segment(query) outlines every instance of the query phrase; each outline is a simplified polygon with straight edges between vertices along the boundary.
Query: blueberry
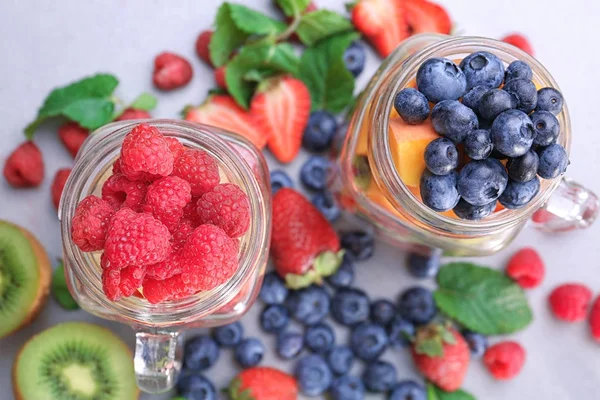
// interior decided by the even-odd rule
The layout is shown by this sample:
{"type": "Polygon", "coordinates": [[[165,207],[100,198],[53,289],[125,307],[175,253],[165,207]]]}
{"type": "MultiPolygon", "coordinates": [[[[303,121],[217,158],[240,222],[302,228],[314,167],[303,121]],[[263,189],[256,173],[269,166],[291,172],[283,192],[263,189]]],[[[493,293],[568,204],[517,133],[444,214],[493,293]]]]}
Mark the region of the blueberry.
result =
{"type": "Polygon", "coordinates": [[[214,385],[205,377],[199,374],[187,374],[189,375],[184,375],[178,380],[177,389],[178,394],[189,400],[216,400],[218,399],[214,385]]]}
{"type": "Polygon", "coordinates": [[[234,354],[235,361],[243,368],[249,368],[258,365],[262,360],[265,350],[263,343],[257,338],[247,338],[243,340],[235,347],[234,354]]]}
{"type": "Polygon", "coordinates": [[[399,315],[413,324],[421,325],[426,324],[432,320],[436,313],[436,308],[432,293],[427,288],[416,286],[406,290],[400,297],[398,305],[399,315]]]}
{"type": "Polygon", "coordinates": [[[342,262],[334,274],[326,278],[327,283],[331,286],[335,288],[342,288],[351,286],[354,280],[354,267],[353,262],[347,254],[344,254],[342,262]]]}
{"type": "Polygon", "coordinates": [[[533,74],[531,69],[528,64],[520,60],[516,60],[509,65],[506,69],[505,78],[505,83],[506,83],[513,79],[520,79],[533,80],[533,74]]]}
{"type": "Polygon", "coordinates": [[[552,179],[557,177],[565,172],[569,164],[568,156],[565,150],[561,145],[555,143],[543,148],[539,152],[539,161],[538,172],[539,176],[545,179],[552,179]]]}
{"type": "Polygon", "coordinates": [[[463,199],[461,199],[453,211],[460,218],[466,220],[480,220],[492,214],[496,208],[497,201],[495,200],[487,204],[479,206],[475,206],[469,203],[463,199]]]}
{"type": "Polygon", "coordinates": [[[497,160],[489,157],[488,159],[479,161],[472,161],[465,165],[461,171],[458,178],[458,191],[464,200],[473,205],[480,206],[488,204],[498,199],[505,189],[508,181],[508,176],[505,167],[497,160]]]}
{"type": "Polygon", "coordinates": [[[325,354],[333,347],[335,340],[335,335],[331,326],[325,323],[320,323],[306,327],[304,342],[309,349],[315,353],[320,354],[325,354]]]}
{"type": "Polygon", "coordinates": [[[285,171],[281,170],[274,170],[270,172],[270,177],[272,193],[274,194],[280,189],[284,187],[294,187],[293,182],[289,176],[285,171]]]}
{"type": "Polygon", "coordinates": [[[478,333],[467,331],[463,331],[462,334],[469,346],[472,357],[477,358],[482,358],[488,346],[487,338],[483,335],[478,333]]]}
{"type": "Polygon", "coordinates": [[[456,205],[460,198],[457,189],[457,173],[454,171],[447,175],[442,176],[433,174],[429,171],[425,170],[421,178],[420,185],[420,191],[423,203],[432,209],[439,212],[447,211],[451,209],[456,205]]]}
{"type": "Polygon", "coordinates": [[[538,90],[538,100],[537,105],[535,111],[550,111],[553,115],[557,115],[562,109],[563,103],[563,97],[561,93],[557,90],[553,88],[548,87],[538,90]]]}
{"type": "Polygon", "coordinates": [[[329,148],[337,129],[337,122],[335,116],[326,111],[320,110],[312,113],[304,130],[302,142],[305,148],[311,151],[321,152],[329,148]]]}
{"type": "Polygon", "coordinates": [[[405,380],[397,383],[392,389],[388,396],[388,400],[427,400],[427,395],[424,387],[416,382],[411,380],[405,380]]]}
{"type": "Polygon", "coordinates": [[[419,91],[413,88],[405,88],[397,94],[394,100],[394,107],[398,113],[406,123],[413,125],[419,124],[423,122],[428,118],[430,111],[429,103],[426,97],[419,91]]]}
{"type": "Polygon", "coordinates": [[[463,97],[462,104],[477,112],[481,99],[484,94],[488,92],[488,88],[484,86],[476,86],[467,92],[463,97]]]}
{"type": "Polygon", "coordinates": [[[411,344],[411,340],[415,334],[415,325],[400,316],[396,316],[390,323],[387,328],[390,346],[397,349],[406,347],[411,344]]]}
{"type": "Polygon", "coordinates": [[[364,400],[364,394],[365,390],[362,381],[358,377],[347,375],[335,379],[331,386],[330,392],[331,400],[364,400]]]}
{"type": "Polygon", "coordinates": [[[300,180],[305,187],[312,190],[319,191],[325,189],[326,185],[328,171],[330,164],[327,158],[319,156],[312,156],[302,165],[300,173],[300,180]]]}
{"type": "Polygon", "coordinates": [[[443,100],[458,100],[466,91],[467,84],[465,74],[455,63],[448,59],[442,58],[431,58],[426,61],[419,67],[416,78],[418,90],[425,95],[430,102],[437,103],[443,100]]]}
{"type": "Polygon", "coordinates": [[[260,316],[260,323],[263,330],[267,332],[272,333],[279,332],[287,326],[289,322],[289,317],[287,309],[283,305],[279,304],[270,304],[265,307],[262,312],[260,316]]]}
{"type": "Polygon", "coordinates": [[[346,254],[353,260],[358,261],[363,261],[371,258],[374,252],[375,241],[373,235],[365,231],[349,231],[351,232],[346,232],[341,235],[341,246],[346,250],[346,254]]]}
{"type": "Polygon", "coordinates": [[[490,131],[483,129],[479,129],[470,132],[467,134],[464,145],[465,145],[465,151],[470,158],[474,160],[482,160],[488,158],[494,148],[492,143],[490,131]]]}
{"type": "Polygon", "coordinates": [[[291,292],[285,302],[287,308],[291,317],[302,324],[309,325],[315,324],[323,320],[328,314],[330,306],[330,299],[325,289],[319,286],[311,286],[307,288],[291,292]]]}
{"type": "Polygon", "coordinates": [[[277,335],[276,344],[276,351],[278,355],[282,358],[287,360],[295,358],[302,350],[304,346],[304,337],[301,333],[295,332],[284,331],[277,335]]]}
{"type": "Polygon", "coordinates": [[[431,114],[431,120],[434,128],[437,133],[446,137],[456,143],[462,143],[466,137],[467,133],[478,128],[478,119],[475,112],[458,101],[452,100],[447,100],[438,103],[434,107],[431,114]]]}
{"type": "Polygon", "coordinates": [[[244,329],[241,323],[239,321],[230,324],[214,328],[212,334],[212,335],[217,344],[225,348],[233,347],[239,343],[242,339],[244,335],[244,329]]]}
{"type": "Polygon", "coordinates": [[[537,176],[527,182],[519,182],[510,180],[503,194],[500,196],[499,201],[503,206],[509,209],[517,209],[521,208],[530,202],[537,194],[540,188],[540,181],[537,176]]]}
{"type": "Polygon", "coordinates": [[[375,323],[385,326],[395,317],[397,311],[396,306],[390,301],[383,299],[372,302],[370,309],[370,319],[375,323]]]}
{"type": "Polygon", "coordinates": [[[466,78],[467,86],[467,91],[477,86],[484,86],[490,89],[499,87],[503,83],[505,72],[504,65],[500,59],[495,55],[491,53],[483,51],[473,53],[463,59],[460,64],[460,67],[463,71],[466,78]]]}
{"type": "Polygon", "coordinates": [[[275,272],[270,272],[265,275],[259,296],[262,301],[267,304],[283,304],[288,295],[288,289],[285,284],[282,278],[275,272]]]}
{"type": "Polygon", "coordinates": [[[354,362],[354,354],[348,346],[344,345],[335,346],[326,356],[326,360],[329,366],[333,373],[339,375],[343,375],[349,372],[354,362]]]}
{"type": "Polygon", "coordinates": [[[531,80],[523,79],[514,79],[504,84],[503,90],[509,93],[517,99],[516,108],[528,114],[536,108],[538,95],[536,86],[531,80]]]}
{"type": "Polygon", "coordinates": [[[430,254],[424,255],[420,253],[412,252],[408,254],[407,261],[408,271],[413,277],[421,279],[435,277],[440,267],[442,251],[439,249],[432,249],[430,254]]]}
{"type": "Polygon", "coordinates": [[[333,139],[332,149],[334,150],[335,154],[339,154],[341,152],[344,143],[347,136],[349,125],[347,121],[342,122],[344,123],[339,124],[333,139]]]}
{"type": "Polygon", "coordinates": [[[499,160],[507,160],[509,157],[499,152],[498,150],[494,149],[491,153],[489,157],[499,160]]]}
{"type": "Polygon", "coordinates": [[[544,147],[549,145],[555,143],[560,133],[560,125],[558,119],[551,113],[547,111],[535,111],[530,116],[535,133],[536,133],[533,142],[536,145],[544,147]]]}
{"type": "Polygon", "coordinates": [[[507,110],[513,109],[516,107],[517,103],[516,97],[505,91],[500,89],[491,89],[483,95],[479,104],[478,113],[485,119],[490,120],[494,120],[498,115],[507,110]]]}
{"type": "Polygon", "coordinates": [[[489,120],[482,117],[479,117],[478,120],[479,125],[479,129],[481,129],[489,131],[491,128],[493,121],[494,120],[489,120]]]}
{"type": "Polygon", "coordinates": [[[323,357],[319,355],[313,354],[301,358],[297,363],[295,369],[295,375],[302,393],[308,396],[318,396],[325,392],[330,386],[333,379],[333,375],[323,357]]]}
{"type": "Polygon", "coordinates": [[[328,221],[334,221],[341,216],[341,211],[336,202],[332,194],[327,191],[322,191],[324,192],[319,192],[314,195],[311,200],[312,204],[323,214],[328,221]]]}
{"type": "Polygon", "coordinates": [[[525,154],[531,147],[535,134],[532,122],[526,114],[518,110],[508,110],[499,115],[493,122],[491,130],[492,141],[496,149],[507,156],[512,157],[518,157],[525,154]]]}
{"type": "Polygon", "coordinates": [[[520,157],[510,159],[507,164],[508,176],[513,180],[519,182],[525,182],[529,181],[535,177],[538,171],[539,159],[538,154],[531,150],[524,155],[520,157]]]}
{"type": "Polygon", "coordinates": [[[446,175],[453,171],[458,165],[458,151],[455,145],[451,140],[444,138],[438,138],[429,143],[426,148],[424,156],[426,165],[429,171],[436,175],[446,175]]]}
{"type": "Polygon", "coordinates": [[[395,367],[390,363],[383,361],[376,361],[366,367],[363,373],[362,378],[366,389],[371,392],[387,392],[397,383],[397,372],[395,367]]]}
{"type": "Polygon", "coordinates": [[[364,47],[360,42],[356,41],[351,43],[349,47],[346,50],[343,55],[343,59],[346,69],[351,72],[354,77],[360,75],[364,68],[366,60],[366,55],[364,47]]]}
{"type": "Polygon", "coordinates": [[[219,347],[214,339],[206,335],[202,335],[191,339],[185,344],[184,357],[184,367],[189,370],[202,371],[209,368],[215,364],[220,354],[219,347]]]}
{"type": "Polygon", "coordinates": [[[376,324],[368,322],[365,322],[353,328],[350,339],[350,346],[356,357],[366,362],[374,361],[380,357],[384,352],[388,344],[388,337],[385,328],[376,324]]]}
{"type": "Polygon", "coordinates": [[[352,288],[342,288],[336,292],[331,303],[331,315],[335,321],[346,326],[351,326],[366,321],[369,316],[370,308],[369,299],[365,292],[361,290],[352,288]]]}

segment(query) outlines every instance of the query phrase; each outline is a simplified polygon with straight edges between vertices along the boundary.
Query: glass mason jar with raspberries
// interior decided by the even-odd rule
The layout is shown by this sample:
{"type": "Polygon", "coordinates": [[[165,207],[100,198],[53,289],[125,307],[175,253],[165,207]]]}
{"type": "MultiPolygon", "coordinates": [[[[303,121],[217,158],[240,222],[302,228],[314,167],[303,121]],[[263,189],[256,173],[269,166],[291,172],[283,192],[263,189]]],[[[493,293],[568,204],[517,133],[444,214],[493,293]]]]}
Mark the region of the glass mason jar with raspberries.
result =
{"type": "Polygon", "coordinates": [[[384,61],[360,97],[342,147],[331,170],[329,185],[344,210],[370,222],[381,237],[400,247],[427,253],[433,248],[441,248],[447,255],[476,256],[491,254],[505,247],[530,220],[539,229],[554,232],[588,227],[594,220],[598,211],[598,198],[580,185],[561,176],[567,166],[571,139],[571,129],[568,109],[552,76],[537,60],[519,49],[503,42],[479,37],[452,37],[434,34],[420,34],[407,39],[384,61]],[[513,64],[505,77],[505,68],[518,59],[523,62],[513,64]]]}
{"type": "Polygon", "coordinates": [[[138,385],[143,391],[154,393],[163,392],[174,386],[180,369],[182,352],[178,345],[178,334],[188,328],[224,325],[239,319],[253,303],[258,293],[267,263],[271,228],[271,193],[267,165],[260,151],[244,138],[216,128],[173,120],[148,120],[111,123],[92,133],[80,150],[71,174],[65,186],[59,210],[66,277],[72,296],[82,308],[96,316],[130,325],[136,332],[135,369],[138,385]]]}

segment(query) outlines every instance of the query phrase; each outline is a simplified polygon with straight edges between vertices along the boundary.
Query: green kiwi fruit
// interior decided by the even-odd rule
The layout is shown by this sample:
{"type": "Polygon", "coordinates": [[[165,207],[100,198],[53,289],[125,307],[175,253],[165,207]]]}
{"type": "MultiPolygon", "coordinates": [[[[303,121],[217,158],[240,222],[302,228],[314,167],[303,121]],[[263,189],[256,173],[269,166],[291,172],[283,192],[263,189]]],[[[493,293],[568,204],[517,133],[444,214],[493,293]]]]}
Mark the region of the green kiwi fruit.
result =
{"type": "Polygon", "coordinates": [[[52,273],[48,257],[43,247],[31,233],[22,228],[7,222],[0,220],[0,322],[0,339],[22,328],[35,319],[43,307],[48,296],[52,273]]]}
{"type": "Polygon", "coordinates": [[[12,374],[14,395],[17,400],[126,400],[137,399],[139,395],[134,372],[132,353],[126,345],[110,331],[97,325],[81,322],[67,322],[52,327],[33,337],[21,349],[13,366],[12,374]]]}

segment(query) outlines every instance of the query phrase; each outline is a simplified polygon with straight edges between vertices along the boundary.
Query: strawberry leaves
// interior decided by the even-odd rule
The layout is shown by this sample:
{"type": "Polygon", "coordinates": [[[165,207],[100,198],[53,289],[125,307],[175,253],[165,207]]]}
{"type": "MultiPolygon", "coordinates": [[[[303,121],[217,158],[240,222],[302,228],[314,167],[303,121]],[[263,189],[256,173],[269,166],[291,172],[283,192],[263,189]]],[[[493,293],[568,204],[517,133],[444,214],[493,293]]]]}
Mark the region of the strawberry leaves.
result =
{"type": "Polygon", "coordinates": [[[129,107],[136,110],[151,111],[156,107],[157,103],[157,98],[152,95],[148,93],[141,93],[129,106],[129,107]]]}
{"type": "Polygon", "coordinates": [[[277,0],[277,4],[282,10],[286,16],[296,16],[301,14],[307,8],[311,1],[312,0],[277,0]]]}
{"type": "Polygon", "coordinates": [[[73,298],[70,293],[67,286],[64,269],[64,265],[62,259],[59,264],[56,268],[52,276],[51,291],[53,296],[58,303],[63,309],[68,310],[76,310],[80,308],[73,298]]]}
{"type": "Polygon", "coordinates": [[[439,388],[431,383],[427,383],[427,400],[476,400],[474,396],[469,393],[465,391],[460,389],[453,392],[447,392],[439,388]]]}
{"type": "Polygon", "coordinates": [[[302,43],[308,46],[312,46],[321,40],[339,33],[347,32],[353,30],[353,26],[348,19],[337,13],[327,10],[322,9],[308,13],[302,17],[299,24],[296,32],[302,43]]]}

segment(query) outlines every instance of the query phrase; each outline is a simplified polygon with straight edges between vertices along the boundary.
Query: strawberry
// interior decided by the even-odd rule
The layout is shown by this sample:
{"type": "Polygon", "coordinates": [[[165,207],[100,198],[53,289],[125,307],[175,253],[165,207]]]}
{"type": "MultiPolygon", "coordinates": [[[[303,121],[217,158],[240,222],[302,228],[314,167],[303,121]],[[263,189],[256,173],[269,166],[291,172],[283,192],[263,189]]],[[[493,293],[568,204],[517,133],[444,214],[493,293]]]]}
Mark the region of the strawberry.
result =
{"type": "Polygon", "coordinates": [[[442,389],[451,392],[456,390],[461,387],[468,368],[470,357],[470,353],[468,345],[460,333],[453,328],[448,326],[437,324],[432,324],[418,329],[412,349],[412,354],[413,360],[418,370],[430,381],[442,389]]]}
{"type": "Polygon", "coordinates": [[[290,162],[296,157],[301,145],[303,132],[307,124],[311,107],[310,93],[303,82],[290,76],[280,76],[267,79],[260,84],[257,91],[252,100],[250,109],[251,114],[255,117],[259,127],[267,135],[269,148],[280,162],[290,162]]]}
{"type": "Polygon", "coordinates": [[[214,78],[217,85],[219,87],[223,89],[227,89],[226,78],[225,73],[226,75],[226,66],[224,65],[220,67],[219,67],[214,70],[214,78]]]}
{"type": "Polygon", "coordinates": [[[298,395],[298,388],[296,380],[291,376],[283,372],[273,368],[267,367],[255,367],[244,370],[233,379],[226,391],[230,400],[296,400],[298,395]]]}
{"type": "Polygon", "coordinates": [[[403,4],[405,9],[406,17],[411,34],[415,34],[427,32],[431,32],[445,34],[450,34],[452,27],[452,23],[446,10],[441,6],[427,0],[404,0],[403,4]]]}
{"type": "Polygon", "coordinates": [[[382,57],[386,57],[405,39],[410,35],[406,18],[402,4],[404,0],[359,0],[353,7],[351,13],[351,19],[356,28],[366,36],[382,57]]]}
{"type": "Polygon", "coordinates": [[[58,134],[61,141],[70,154],[75,158],[80,148],[89,135],[89,131],[87,129],[80,127],[77,123],[73,122],[69,122],[61,126],[58,130],[58,134]]]}
{"type": "Polygon", "coordinates": [[[189,107],[184,110],[184,119],[193,122],[210,125],[230,131],[241,135],[249,140],[260,149],[264,148],[267,140],[266,133],[262,130],[257,129],[257,122],[253,115],[240,107],[231,96],[225,95],[210,95],[202,106],[194,107],[189,107]]]}
{"type": "Polygon", "coordinates": [[[514,34],[508,35],[501,39],[503,41],[519,48],[529,54],[534,55],[533,49],[528,39],[520,34],[516,33],[514,34]]]}
{"type": "Polygon", "coordinates": [[[299,193],[290,188],[282,188],[273,196],[272,223],[271,254],[277,273],[286,280],[287,285],[291,288],[296,289],[309,286],[313,283],[320,283],[322,277],[331,275],[336,271],[341,262],[344,253],[340,251],[340,241],[338,235],[324,216],[306,199],[299,193]]]}
{"type": "Polygon", "coordinates": [[[208,65],[213,66],[210,56],[209,45],[213,35],[213,31],[207,30],[200,33],[197,39],[195,44],[196,52],[200,59],[207,63],[208,65]]]}

